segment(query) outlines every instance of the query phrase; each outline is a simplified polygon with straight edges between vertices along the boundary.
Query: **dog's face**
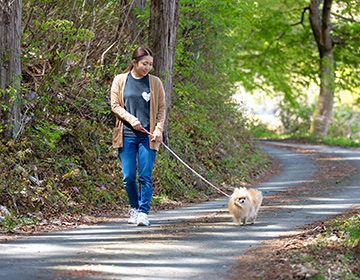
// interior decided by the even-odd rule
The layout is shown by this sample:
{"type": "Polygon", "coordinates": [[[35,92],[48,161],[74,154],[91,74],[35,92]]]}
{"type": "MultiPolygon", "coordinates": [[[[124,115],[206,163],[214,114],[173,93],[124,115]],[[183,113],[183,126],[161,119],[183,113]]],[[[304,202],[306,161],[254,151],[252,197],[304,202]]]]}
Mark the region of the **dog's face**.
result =
{"type": "Polygon", "coordinates": [[[240,197],[236,198],[236,200],[237,201],[242,204],[242,203],[246,203],[245,202],[247,198],[248,197],[240,197]]]}
{"type": "Polygon", "coordinates": [[[246,203],[247,199],[247,197],[245,196],[241,196],[243,197],[238,197],[234,200],[234,204],[240,207],[241,208],[242,208],[244,203],[246,203]]]}

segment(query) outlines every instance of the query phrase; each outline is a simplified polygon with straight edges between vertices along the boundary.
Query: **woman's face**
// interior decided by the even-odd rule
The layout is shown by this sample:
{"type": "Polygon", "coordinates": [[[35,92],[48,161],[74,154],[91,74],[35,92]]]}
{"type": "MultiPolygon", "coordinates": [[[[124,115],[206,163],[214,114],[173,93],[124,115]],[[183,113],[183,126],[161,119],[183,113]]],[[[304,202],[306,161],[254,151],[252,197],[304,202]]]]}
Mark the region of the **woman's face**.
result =
{"type": "Polygon", "coordinates": [[[139,62],[137,62],[134,59],[132,62],[133,66],[132,73],[132,75],[133,73],[135,78],[141,78],[147,75],[151,70],[153,66],[153,57],[151,56],[143,56],[139,62]]]}

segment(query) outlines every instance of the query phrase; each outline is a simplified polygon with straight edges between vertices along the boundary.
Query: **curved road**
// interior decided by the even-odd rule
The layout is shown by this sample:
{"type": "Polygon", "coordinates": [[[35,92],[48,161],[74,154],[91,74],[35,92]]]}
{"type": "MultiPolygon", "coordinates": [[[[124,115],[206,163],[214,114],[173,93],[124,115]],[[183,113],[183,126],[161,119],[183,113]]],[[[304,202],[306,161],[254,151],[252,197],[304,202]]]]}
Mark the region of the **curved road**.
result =
{"type": "MultiPolygon", "coordinates": [[[[128,225],[125,220],[72,230],[55,232],[48,234],[19,239],[15,241],[0,244],[0,280],[43,279],[161,279],[202,279],[211,280],[225,279],[229,268],[236,263],[235,257],[244,252],[252,246],[258,246],[261,241],[274,238],[298,227],[343,211],[360,203],[360,176],[358,171],[357,174],[345,180],[335,189],[325,191],[316,197],[305,194],[294,202],[289,202],[285,205],[278,205],[275,211],[261,208],[258,219],[254,225],[240,227],[235,225],[227,211],[227,197],[204,203],[170,211],[151,213],[149,217],[152,224],[149,228],[128,225]]],[[[265,152],[276,157],[283,165],[281,174],[255,188],[262,190],[265,197],[309,181],[316,170],[315,166],[309,158],[280,148],[286,144],[270,142],[271,146],[262,146],[265,152]]],[[[325,154],[340,157],[350,162],[360,170],[360,151],[316,146],[302,146],[322,151],[325,154]]]]}

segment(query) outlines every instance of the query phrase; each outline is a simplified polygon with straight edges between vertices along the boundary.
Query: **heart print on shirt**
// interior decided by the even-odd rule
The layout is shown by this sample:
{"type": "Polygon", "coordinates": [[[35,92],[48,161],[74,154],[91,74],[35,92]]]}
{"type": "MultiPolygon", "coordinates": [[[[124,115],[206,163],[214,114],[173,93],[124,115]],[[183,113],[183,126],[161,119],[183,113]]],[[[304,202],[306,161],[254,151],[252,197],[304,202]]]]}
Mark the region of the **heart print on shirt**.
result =
{"type": "Polygon", "coordinates": [[[144,92],[143,91],[142,96],[146,102],[149,102],[150,98],[150,93],[151,95],[150,91],[149,93],[144,92]]]}

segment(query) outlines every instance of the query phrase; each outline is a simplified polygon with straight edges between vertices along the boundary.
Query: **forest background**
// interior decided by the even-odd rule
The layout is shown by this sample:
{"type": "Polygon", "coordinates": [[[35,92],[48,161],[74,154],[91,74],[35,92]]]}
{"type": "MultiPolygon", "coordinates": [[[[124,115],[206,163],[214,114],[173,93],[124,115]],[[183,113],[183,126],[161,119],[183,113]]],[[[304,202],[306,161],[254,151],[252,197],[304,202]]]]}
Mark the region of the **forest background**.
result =
{"type": "MultiPolygon", "coordinates": [[[[138,45],[148,45],[156,50],[154,69],[163,79],[167,93],[169,110],[165,140],[168,145],[198,172],[226,192],[231,192],[234,186],[250,184],[260,174],[268,169],[271,163],[257,146],[256,137],[268,132],[265,126],[245,114],[245,102],[237,102],[233,96],[241,91],[251,93],[257,97],[265,95],[279,100],[277,113],[281,120],[281,128],[276,134],[305,135],[323,141],[340,137],[347,143],[359,143],[359,69],[358,65],[360,24],[358,16],[360,5],[357,1],[282,1],[264,0],[259,2],[242,0],[235,1],[217,0],[148,1],[80,0],[71,1],[45,0],[23,0],[21,7],[21,73],[19,87],[1,87],[1,120],[18,102],[20,121],[19,129],[10,137],[5,137],[9,127],[1,123],[2,137],[0,148],[0,205],[12,214],[2,221],[3,229],[8,230],[22,224],[36,223],[61,216],[110,215],[127,210],[127,195],[122,187],[121,166],[116,153],[111,146],[111,136],[116,118],[110,109],[109,90],[113,77],[127,67],[133,50],[138,45]],[[332,60],[321,59],[321,38],[318,43],[310,19],[311,11],[318,11],[318,23],[327,30],[331,40],[332,60]],[[315,96],[324,91],[325,80],[325,101],[330,101],[332,118],[323,124],[326,128],[318,132],[310,129],[320,99],[315,96]],[[330,2],[334,2],[330,13],[331,25],[321,24],[323,7],[330,2]],[[159,47],[160,43],[168,42],[170,37],[174,43],[173,53],[159,47]],[[174,64],[168,70],[163,66],[173,59],[174,64]],[[324,67],[331,72],[328,76],[321,74],[324,67]],[[346,94],[350,97],[345,104],[341,98],[346,94]],[[333,97],[336,105],[333,112],[333,97]],[[309,95],[315,87],[315,94],[309,95]],[[166,18],[171,13],[172,20],[166,18]]],[[[153,209],[170,208],[183,203],[209,199],[218,193],[191,173],[163,148],[157,154],[153,178],[154,192],[153,209]]],[[[10,56],[2,49],[2,70],[10,56]]],[[[2,5],[13,1],[1,1],[2,5]]]]}

